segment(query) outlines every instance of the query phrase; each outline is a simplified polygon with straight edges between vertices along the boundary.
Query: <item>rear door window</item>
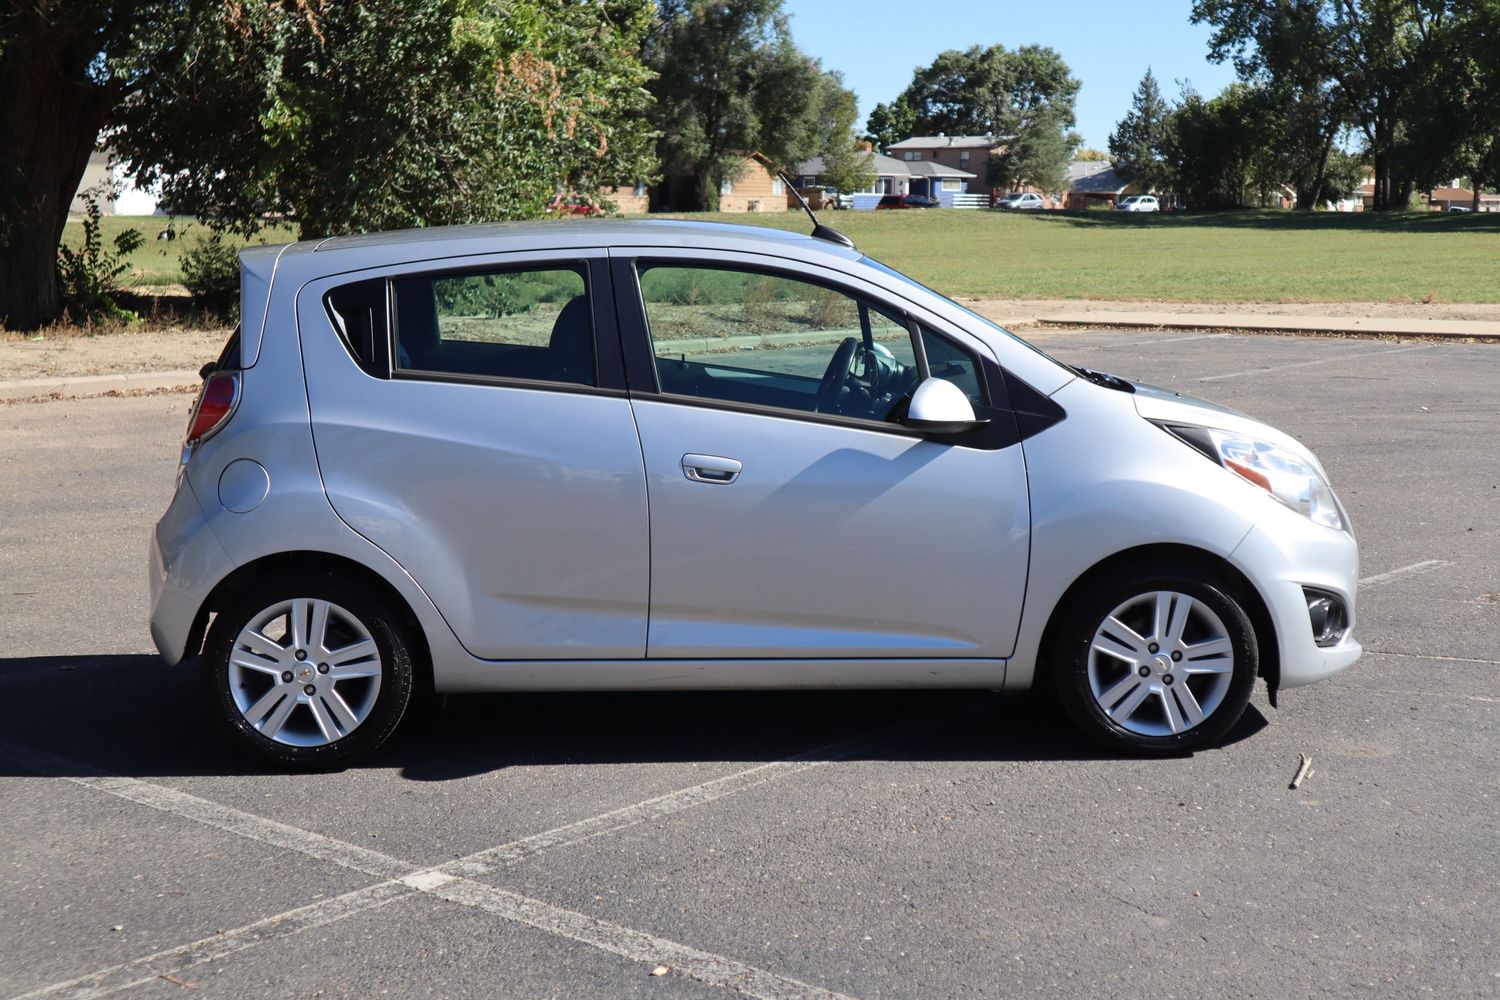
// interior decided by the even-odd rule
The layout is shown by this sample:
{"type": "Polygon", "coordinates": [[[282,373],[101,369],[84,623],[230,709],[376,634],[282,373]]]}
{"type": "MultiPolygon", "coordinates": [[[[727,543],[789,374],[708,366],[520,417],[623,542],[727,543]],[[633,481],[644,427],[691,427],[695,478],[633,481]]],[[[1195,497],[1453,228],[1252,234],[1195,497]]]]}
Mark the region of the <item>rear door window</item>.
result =
{"type": "Polygon", "coordinates": [[[596,385],[593,316],[585,267],[552,265],[546,267],[425,275],[391,281],[394,323],[392,358],[397,372],[596,385]]]}

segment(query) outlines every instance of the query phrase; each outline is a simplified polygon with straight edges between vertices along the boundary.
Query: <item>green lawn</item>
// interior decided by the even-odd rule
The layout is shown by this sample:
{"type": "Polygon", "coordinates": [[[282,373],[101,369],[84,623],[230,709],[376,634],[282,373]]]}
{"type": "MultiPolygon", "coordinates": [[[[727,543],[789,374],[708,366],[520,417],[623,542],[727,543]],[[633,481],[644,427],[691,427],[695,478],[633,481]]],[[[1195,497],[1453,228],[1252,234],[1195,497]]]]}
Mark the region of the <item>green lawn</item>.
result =
{"type": "MultiPolygon", "coordinates": [[[[1500,302],[1500,215],[1405,213],[1396,215],[1269,212],[1139,215],[1047,212],[1018,214],[978,211],[927,210],[898,212],[827,212],[823,221],[847,233],[861,250],[949,295],[1079,298],[1139,298],[1190,301],[1385,301],[1500,302]]],[[[153,239],[165,220],[114,217],[104,219],[106,237],[126,225],[143,229],[149,240],[132,259],[136,285],[154,286],[178,283],[178,254],[195,239],[196,223],[178,222],[179,240],[169,243],[153,239]]],[[[807,230],[810,224],[799,211],[773,215],[709,214],[679,217],[807,230]]],[[[294,238],[289,228],[279,226],[256,239],[278,243],[294,238]]],[[[64,239],[81,239],[81,225],[70,222],[64,239]]]]}
{"type": "MultiPolygon", "coordinates": [[[[114,236],[125,229],[135,228],[141,231],[147,241],[130,257],[131,273],[120,282],[126,287],[148,289],[181,284],[180,255],[208,230],[191,218],[179,218],[174,221],[178,239],[172,241],[158,240],[157,235],[168,226],[169,220],[164,217],[105,216],[101,220],[101,233],[106,247],[111,247],[114,236]]],[[[274,226],[257,235],[251,242],[260,243],[280,243],[296,240],[295,228],[287,226],[274,226]]],[[[82,221],[70,220],[65,227],[63,242],[76,248],[83,240],[82,221]]]]}
{"type": "MultiPolygon", "coordinates": [[[[1396,215],[1274,212],[1136,214],[917,210],[898,212],[827,212],[821,220],[851,237],[861,251],[949,295],[1209,301],[1389,301],[1500,302],[1500,215],[1405,213],[1396,215]]],[[[804,214],[791,212],[774,216],[718,214],[682,217],[773,226],[804,231],[811,228],[804,214]]]]}

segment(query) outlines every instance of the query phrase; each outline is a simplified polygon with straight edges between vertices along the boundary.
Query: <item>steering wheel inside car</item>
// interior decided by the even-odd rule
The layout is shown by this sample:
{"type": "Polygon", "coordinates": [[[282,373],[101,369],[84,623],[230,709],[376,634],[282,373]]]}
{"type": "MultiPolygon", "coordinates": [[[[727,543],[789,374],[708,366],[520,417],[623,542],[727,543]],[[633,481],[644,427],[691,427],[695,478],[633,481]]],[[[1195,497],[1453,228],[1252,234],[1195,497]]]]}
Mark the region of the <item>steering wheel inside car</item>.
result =
{"type": "Polygon", "coordinates": [[[842,339],[822,377],[817,393],[814,412],[835,412],[843,388],[850,374],[855,352],[859,344],[858,339],[852,336],[842,339]]]}

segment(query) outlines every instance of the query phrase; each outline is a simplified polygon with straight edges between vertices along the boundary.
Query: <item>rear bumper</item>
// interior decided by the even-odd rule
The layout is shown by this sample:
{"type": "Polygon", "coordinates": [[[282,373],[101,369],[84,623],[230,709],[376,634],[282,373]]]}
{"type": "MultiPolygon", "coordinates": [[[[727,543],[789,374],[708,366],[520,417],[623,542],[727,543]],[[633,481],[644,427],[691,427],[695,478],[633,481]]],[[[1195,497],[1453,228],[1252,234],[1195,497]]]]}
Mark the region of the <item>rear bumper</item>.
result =
{"type": "Polygon", "coordinates": [[[233,568],[234,564],[208,525],[196,496],[184,476],[166,512],[155,527],[149,544],[148,572],[151,602],[150,628],[154,645],[167,665],[174,665],[189,655],[186,648],[196,618],[213,586],[233,568]]]}
{"type": "Polygon", "coordinates": [[[1358,574],[1358,547],[1352,535],[1320,526],[1289,510],[1274,525],[1262,524],[1253,529],[1233,552],[1230,561],[1255,584],[1267,607],[1276,635],[1280,658],[1279,687],[1291,688],[1320,681],[1352,665],[1362,654],[1362,646],[1353,638],[1357,628],[1356,597],[1358,574]],[[1337,595],[1345,604],[1350,621],[1341,640],[1331,647],[1319,647],[1314,640],[1303,587],[1311,587],[1337,595]]]}

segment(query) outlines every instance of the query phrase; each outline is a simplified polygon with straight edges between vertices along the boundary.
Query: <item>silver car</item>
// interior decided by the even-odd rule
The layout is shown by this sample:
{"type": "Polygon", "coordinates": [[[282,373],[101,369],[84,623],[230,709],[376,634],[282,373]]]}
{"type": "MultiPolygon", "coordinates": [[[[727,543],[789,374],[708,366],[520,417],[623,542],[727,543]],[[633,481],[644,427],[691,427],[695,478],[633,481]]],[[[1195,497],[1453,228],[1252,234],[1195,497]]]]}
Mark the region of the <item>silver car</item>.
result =
{"type": "Polygon", "coordinates": [[[1051,688],[1085,733],[1117,750],[1160,755],[1215,743],[1237,722],[1259,676],[1275,692],[1319,680],[1353,663],[1357,544],[1319,461],[1294,438],[1230,409],[1058,362],[964,308],[858,252],[824,227],[813,238],[760,228],[671,222],[590,222],[420,230],[251,249],[242,254],[242,326],[206,373],[182,451],[177,491],[150,544],[151,633],[167,664],[196,659],[217,721],[238,745],[287,769],[334,767],[382,744],[418,691],[945,687],[991,689],[1051,688]]]}

